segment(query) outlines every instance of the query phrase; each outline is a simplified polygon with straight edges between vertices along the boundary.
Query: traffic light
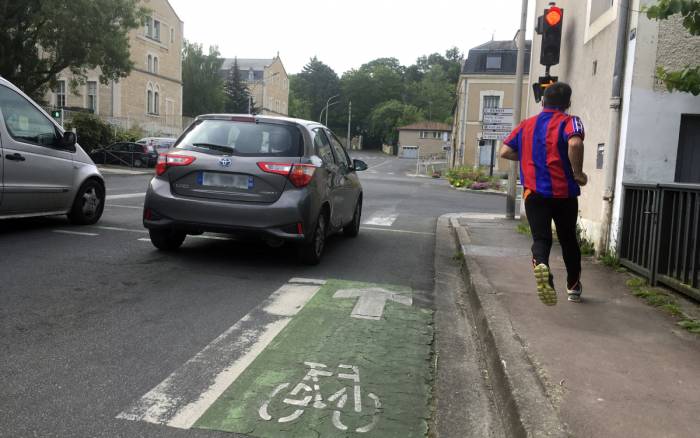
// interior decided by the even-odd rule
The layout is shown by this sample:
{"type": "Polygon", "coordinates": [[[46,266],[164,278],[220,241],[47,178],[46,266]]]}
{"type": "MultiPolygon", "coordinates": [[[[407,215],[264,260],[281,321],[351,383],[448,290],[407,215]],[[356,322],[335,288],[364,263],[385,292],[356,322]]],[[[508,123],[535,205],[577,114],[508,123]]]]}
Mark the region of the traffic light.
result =
{"type": "Polygon", "coordinates": [[[51,113],[51,115],[54,119],[59,120],[61,119],[61,114],[62,110],[53,110],[51,113]]]}
{"type": "Polygon", "coordinates": [[[533,84],[533,93],[535,101],[538,103],[540,102],[546,89],[547,88],[558,81],[558,77],[554,76],[547,75],[539,77],[538,82],[533,84]]]}
{"type": "Polygon", "coordinates": [[[563,9],[557,7],[554,3],[550,3],[550,7],[544,11],[544,15],[538,18],[537,33],[542,35],[540,59],[540,64],[544,65],[548,67],[559,63],[560,55],[561,40],[563,16],[563,9]]]}

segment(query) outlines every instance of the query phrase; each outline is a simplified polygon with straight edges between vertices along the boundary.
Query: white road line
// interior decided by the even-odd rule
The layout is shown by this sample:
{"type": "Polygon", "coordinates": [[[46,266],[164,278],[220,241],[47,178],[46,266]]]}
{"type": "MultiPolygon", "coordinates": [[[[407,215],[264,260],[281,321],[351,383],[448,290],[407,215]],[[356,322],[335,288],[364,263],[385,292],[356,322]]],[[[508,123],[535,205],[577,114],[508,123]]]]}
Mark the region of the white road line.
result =
{"type": "Polygon", "coordinates": [[[99,234],[97,233],[80,232],[64,230],[51,230],[55,233],[84,236],[91,236],[89,237],[99,236],[99,234]]]}
{"type": "Polygon", "coordinates": [[[130,209],[135,209],[142,210],[143,208],[143,206],[133,206],[127,205],[109,204],[105,204],[105,207],[125,208],[130,209]]]}
{"type": "Polygon", "coordinates": [[[375,231],[389,232],[400,233],[410,234],[423,235],[435,235],[435,233],[431,232],[423,232],[407,230],[403,230],[387,228],[381,228],[362,226],[361,228],[362,230],[375,231]]]}
{"type": "Polygon", "coordinates": [[[315,284],[285,284],[239,321],[228,329],[159,384],[116,417],[122,419],[147,422],[185,429],[189,429],[285,327],[322,286],[315,284]]]}
{"type": "Polygon", "coordinates": [[[151,241],[149,237],[148,239],[147,237],[145,238],[140,238],[136,240],[144,242],[149,242],[151,241]]]}
{"type": "Polygon", "coordinates": [[[371,216],[366,220],[362,224],[366,225],[385,226],[388,227],[392,226],[396,219],[398,215],[394,213],[388,213],[380,211],[371,216]]]}
{"type": "MultiPolygon", "coordinates": [[[[231,241],[236,240],[235,238],[231,237],[222,236],[200,235],[188,235],[187,238],[190,239],[197,239],[212,240],[231,241]]],[[[138,241],[141,241],[150,242],[150,238],[139,238],[138,241]]]]}
{"type": "Polygon", "coordinates": [[[106,200],[122,199],[133,198],[141,197],[145,196],[145,192],[141,192],[143,193],[132,193],[113,195],[108,195],[106,196],[106,200]]]}
{"type": "Polygon", "coordinates": [[[131,232],[138,233],[147,233],[149,232],[145,229],[131,229],[118,227],[106,226],[95,226],[92,228],[96,228],[104,230],[115,231],[131,232]]]}

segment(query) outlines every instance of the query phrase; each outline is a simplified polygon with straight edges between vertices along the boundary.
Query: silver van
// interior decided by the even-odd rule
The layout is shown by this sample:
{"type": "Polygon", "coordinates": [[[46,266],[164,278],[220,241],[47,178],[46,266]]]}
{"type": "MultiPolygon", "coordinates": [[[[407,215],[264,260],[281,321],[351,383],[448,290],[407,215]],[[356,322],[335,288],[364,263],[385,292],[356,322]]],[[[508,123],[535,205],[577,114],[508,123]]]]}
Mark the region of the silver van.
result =
{"type": "Polygon", "coordinates": [[[19,89],[0,76],[0,219],[66,214],[73,224],[94,224],[100,219],[104,208],[105,194],[104,179],[91,159],[77,143],[76,133],[65,132],[49,115],[19,89]]]}

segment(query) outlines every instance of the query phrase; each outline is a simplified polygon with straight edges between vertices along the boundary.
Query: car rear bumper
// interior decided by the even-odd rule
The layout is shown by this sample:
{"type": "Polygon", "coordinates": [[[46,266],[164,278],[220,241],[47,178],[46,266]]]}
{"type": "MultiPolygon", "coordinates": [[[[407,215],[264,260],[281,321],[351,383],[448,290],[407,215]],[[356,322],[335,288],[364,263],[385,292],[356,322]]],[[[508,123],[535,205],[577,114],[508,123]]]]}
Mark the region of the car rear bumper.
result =
{"type": "Polygon", "coordinates": [[[186,197],[172,194],[168,180],[153,177],[149,186],[144,203],[144,227],[151,229],[164,228],[179,229],[191,234],[206,232],[215,232],[245,236],[273,237],[284,240],[303,241],[307,232],[320,210],[320,206],[314,206],[310,193],[306,190],[285,190],[275,203],[233,202],[202,198],[186,197]],[[302,232],[298,233],[300,223],[302,232]]]}

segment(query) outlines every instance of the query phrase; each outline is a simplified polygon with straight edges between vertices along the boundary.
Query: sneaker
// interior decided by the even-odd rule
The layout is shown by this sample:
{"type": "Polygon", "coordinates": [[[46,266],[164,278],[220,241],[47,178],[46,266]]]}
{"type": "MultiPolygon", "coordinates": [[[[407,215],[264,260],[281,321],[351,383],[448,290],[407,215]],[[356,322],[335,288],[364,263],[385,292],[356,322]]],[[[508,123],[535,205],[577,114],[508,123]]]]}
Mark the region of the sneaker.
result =
{"type": "Polygon", "coordinates": [[[581,300],[582,289],[582,285],[580,281],[578,281],[570,290],[567,286],[567,289],[568,301],[579,303],[582,299],[581,300]]]}
{"type": "Polygon", "coordinates": [[[534,267],[534,272],[537,285],[537,292],[540,299],[545,305],[551,306],[557,304],[557,297],[553,282],[553,278],[547,265],[541,263],[534,267]]]}

